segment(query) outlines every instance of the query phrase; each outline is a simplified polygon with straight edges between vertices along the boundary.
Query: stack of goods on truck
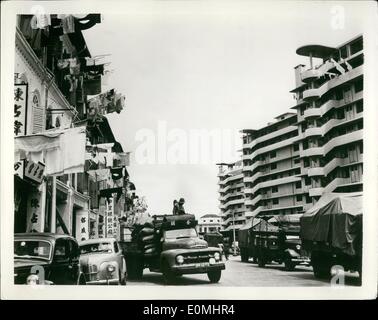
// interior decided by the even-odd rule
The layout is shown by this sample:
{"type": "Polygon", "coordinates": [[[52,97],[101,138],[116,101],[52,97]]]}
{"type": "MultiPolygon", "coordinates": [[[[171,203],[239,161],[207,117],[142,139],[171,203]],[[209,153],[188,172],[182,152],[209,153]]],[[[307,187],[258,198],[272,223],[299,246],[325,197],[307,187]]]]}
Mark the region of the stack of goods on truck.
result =
{"type": "Polygon", "coordinates": [[[134,229],[132,233],[132,242],[137,244],[137,249],[143,253],[144,257],[149,257],[158,255],[161,251],[161,239],[163,230],[168,229],[177,229],[190,227],[196,223],[195,216],[188,214],[184,214],[182,215],[156,215],[151,218],[145,220],[141,220],[142,224],[135,224],[134,229]]]}

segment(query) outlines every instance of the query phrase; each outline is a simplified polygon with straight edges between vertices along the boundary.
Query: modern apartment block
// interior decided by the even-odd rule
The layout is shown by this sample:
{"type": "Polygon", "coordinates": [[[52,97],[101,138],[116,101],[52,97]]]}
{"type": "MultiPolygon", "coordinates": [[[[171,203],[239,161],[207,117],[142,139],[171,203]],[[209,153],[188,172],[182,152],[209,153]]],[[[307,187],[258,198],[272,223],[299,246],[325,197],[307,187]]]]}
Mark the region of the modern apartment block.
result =
{"type": "Polygon", "coordinates": [[[345,192],[362,191],[363,160],[363,36],[359,36],[337,47],[329,47],[321,45],[307,45],[297,49],[297,54],[309,57],[309,66],[300,65],[295,68],[296,87],[293,91],[296,97],[296,105],[292,108],[297,110],[297,115],[299,139],[299,149],[301,168],[301,184],[314,204],[324,192],[345,192]],[[318,60],[319,64],[315,64],[318,60]]]}
{"type": "Polygon", "coordinates": [[[264,127],[258,130],[243,130],[243,174],[246,214],[247,217],[259,215],[293,214],[303,210],[303,205],[306,201],[306,197],[303,194],[300,175],[301,171],[300,155],[298,141],[297,115],[294,113],[285,113],[275,118],[275,122],[271,123],[264,127]]]}
{"type": "Polygon", "coordinates": [[[246,220],[246,215],[245,217],[246,210],[244,202],[244,186],[242,166],[242,161],[237,161],[239,162],[229,164],[223,163],[218,164],[219,168],[219,172],[218,176],[219,180],[219,187],[220,215],[223,220],[223,230],[226,232],[236,230],[243,226],[246,220]]]}
{"type": "Polygon", "coordinates": [[[331,47],[320,45],[306,45],[297,49],[297,54],[309,57],[309,66],[299,65],[295,67],[295,87],[291,92],[295,95],[296,105],[292,107],[297,113],[288,112],[276,117],[275,121],[258,130],[247,129],[243,130],[243,150],[242,161],[234,164],[219,164],[220,203],[221,213],[224,220],[225,230],[239,229],[250,217],[266,215],[291,214],[302,212],[315,204],[322,194],[332,192],[349,192],[362,191],[363,163],[363,41],[362,36],[358,36],[337,47],[331,47]],[[235,217],[235,224],[233,227],[233,217],[235,217]]]}

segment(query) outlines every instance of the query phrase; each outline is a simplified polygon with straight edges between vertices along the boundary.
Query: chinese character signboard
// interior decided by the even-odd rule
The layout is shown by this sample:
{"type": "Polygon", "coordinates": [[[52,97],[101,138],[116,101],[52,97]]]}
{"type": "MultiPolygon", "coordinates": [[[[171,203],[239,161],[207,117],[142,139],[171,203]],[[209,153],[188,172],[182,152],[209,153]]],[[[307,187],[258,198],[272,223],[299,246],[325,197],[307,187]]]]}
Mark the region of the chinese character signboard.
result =
{"type": "Polygon", "coordinates": [[[24,170],[24,165],[25,163],[23,159],[21,160],[20,160],[14,163],[14,174],[18,176],[22,179],[23,178],[24,170]]]}
{"type": "Polygon", "coordinates": [[[36,163],[30,160],[24,160],[25,163],[24,166],[23,178],[33,181],[32,182],[38,183],[38,184],[42,182],[43,176],[45,170],[45,166],[44,164],[40,162],[36,163]]]}
{"type": "Polygon", "coordinates": [[[113,237],[113,229],[114,215],[113,198],[109,198],[106,202],[105,218],[105,222],[106,228],[105,226],[106,237],[113,237]]]}
{"type": "Polygon", "coordinates": [[[14,132],[15,136],[19,136],[26,135],[27,107],[27,90],[28,88],[27,84],[15,84],[14,89],[14,132]]]}

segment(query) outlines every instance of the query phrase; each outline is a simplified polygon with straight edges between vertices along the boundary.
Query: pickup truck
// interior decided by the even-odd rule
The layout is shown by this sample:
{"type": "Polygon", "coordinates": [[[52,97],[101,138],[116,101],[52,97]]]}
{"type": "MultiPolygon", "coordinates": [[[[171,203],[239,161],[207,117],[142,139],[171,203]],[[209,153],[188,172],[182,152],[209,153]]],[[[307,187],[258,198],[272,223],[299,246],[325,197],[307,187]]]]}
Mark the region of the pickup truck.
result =
{"type": "Polygon", "coordinates": [[[218,283],[221,277],[221,272],[225,269],[225,265],[223,261],[220,248],[213,247],[209,247],[205,240],[200,239],[195,228],[197,222],[193,215],[186,214],[182,215],[161,215],[153,217],[153,223],[147,223],[142,226],[136,226],[132,234],[132,242],[122,244],[127,266],[129,279],[143,277],[143,268],[149,268],[150,271],[162,273],[166,284],[172,283],[176,277],[186,274],[191,274],[206,273],[211,283],[218,283]]]}

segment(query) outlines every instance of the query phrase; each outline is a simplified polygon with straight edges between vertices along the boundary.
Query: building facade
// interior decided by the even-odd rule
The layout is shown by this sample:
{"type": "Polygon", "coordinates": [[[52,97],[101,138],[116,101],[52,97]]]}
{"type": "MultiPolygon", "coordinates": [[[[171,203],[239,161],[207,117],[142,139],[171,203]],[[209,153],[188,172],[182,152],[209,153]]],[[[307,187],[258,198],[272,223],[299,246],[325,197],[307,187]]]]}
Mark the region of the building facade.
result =
{"type": "Polygon", "coordinates": [[[242,161],[237,161],[239,162],[229,164],[223,163],[218,164],[219,170],[218,176],[219,180],[219,201],[220,215],[223,221],[223,232],[232,234],[235,230],[237,236],[237,230],[246,222],[246,216],[243,174],[243,168],[242,161]]]}
{"type": "Polygon", "coordinates": [[[202,235],[206,233],[213,233],[220,232],[222,229],[222,220],[220,216],[216,214],[207,214],[200,217],[199,220],[197,227],[197,230],[200,235],[202,235]]]}
{"type": "Polygon", "coordinates": [[[345,192],[362,191],[363,163],[363,40],[361,35],[337,47],[328,47],[321,45],[309,45],[298,48],[297,54],[309,57],[309,66],[300,65],[295,68],[296,86],[293,91],[296,97],[296,105],[292,108],[297,110],[299,142],[299,150],[301,165],[301,181],[313,205],[323,193],[334,192],[345,192]]]}
{"type": "Polygon", "coordinates": [[[116,140],[105,114],[115,112],[120,113],[124,106],[124,96],[112,90],[102,93],[101,78],[106,74],[104,65],[91,56],[82,31],[101,23],[101,14],[89,14],[85,16],[63,15],[18,15],[17,20],[15,43],[14,98],[15,173],[14,178],[14,232],[43,232],[64,233],[72,235],[79,240],[108,236],[118,237],[118,227],[119,219],[132,209],[135,187],[130,180],[127,169],[128,163],[128,154],[124,152],[121,146],[116,140]],[[130,194],[130,185],[134,187],[134,191],[130,194]]]}
{"type": "Polygon", "coordinates": [[[261,215],[293,214],[303,210],[304,199],[300,176],[301,170],[301,166],[299,156],[297,120],[296,114],[292,113],[285,113],[275,118],[275,122],[271,123],[264,127],[258,130],[243,130],[243,174],[246,214],[247,217],[261,215]]]}
{"type": "Polygon", "coordinates": [[[362,191],[363,171],[363,41],[362,36],[358,36],[337,47],[329,47],[321,45],[310,45],[297,48],[297,55],[310,57],[308,66],[301,64],[295,67],[295,88],[291,91],[294,95],[296,103],[292,108],[296,113],[288,112],[276,117],[275,121],[258,130],[250,129],[242,130],[243,137],[243,152],[241,165],[231,164],[219,164],[220,206],[222,219],[226,229],[238,228],[238,220],[242,226],[250,217],[259,216],[301,213],[314,205],[323,193],[336,192],[349,192],[362,191]],[[241,220],[235,219],[235,227],[231,223],[234,213],[241,220]]]}

